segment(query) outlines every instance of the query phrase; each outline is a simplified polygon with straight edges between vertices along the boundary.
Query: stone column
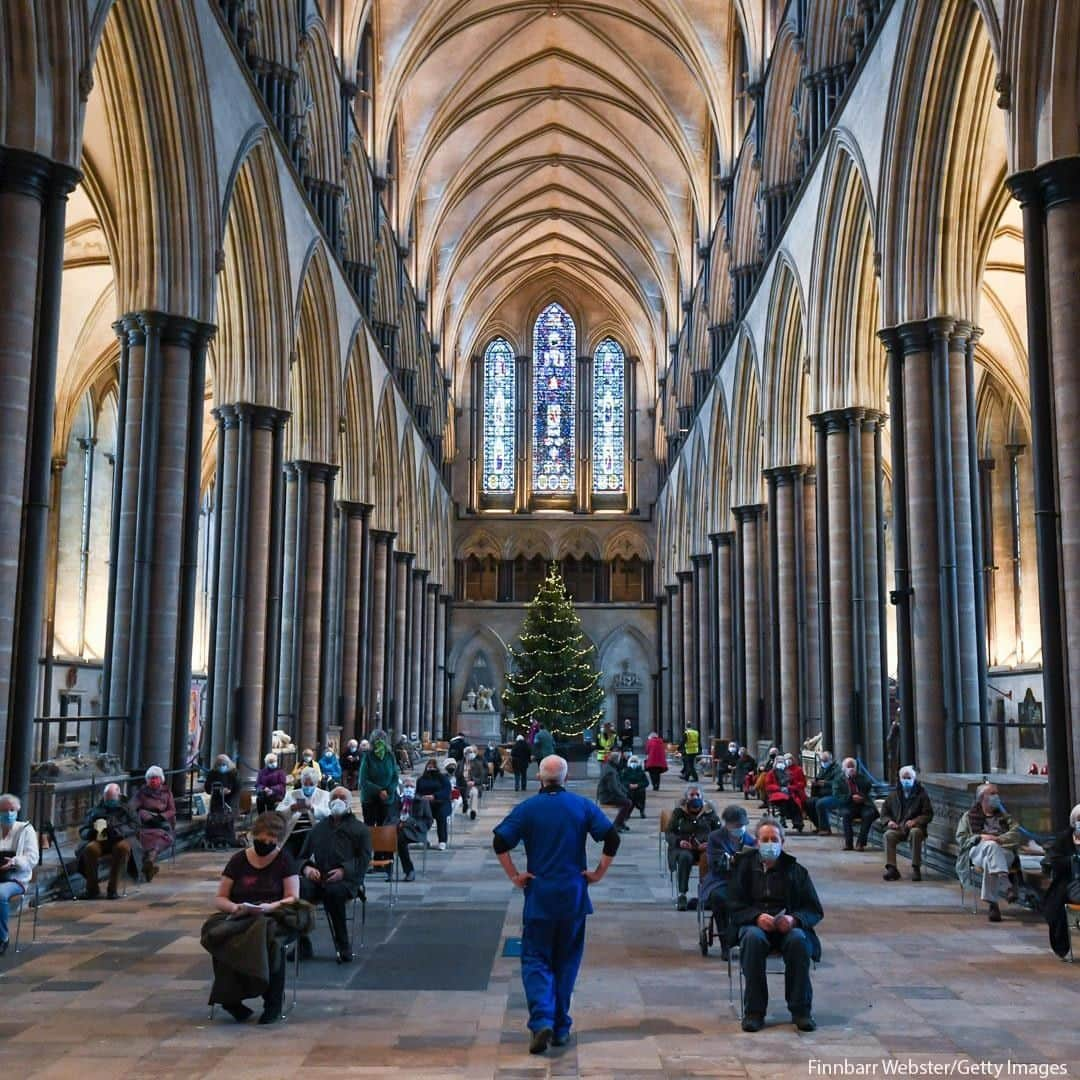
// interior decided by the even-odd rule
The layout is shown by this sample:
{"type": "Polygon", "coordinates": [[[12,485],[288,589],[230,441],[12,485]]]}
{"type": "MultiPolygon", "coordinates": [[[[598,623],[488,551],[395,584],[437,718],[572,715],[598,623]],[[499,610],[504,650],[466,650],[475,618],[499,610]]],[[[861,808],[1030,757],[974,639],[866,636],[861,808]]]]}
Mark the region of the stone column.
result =
{"type": "Polygon", "coordinates": [[[710,722],[711,696],[709,691],[710,653],[709,613],[710,609],[709,582],[711,560],[709,554],[692,555],[693,575],[694,615],[692,622],[692,636],[695,643],[695,667],[696,671],[695,688],[697,703],[697,725],[701,736],[703,748],[708,751],[711,745],[712,726],[710,722]]]}
{"type": "Polygon", "coordinates": [[[732,588],[734,533],[724,532],[709,535],[713,548],[713,564],[715,572],[713,580],[716,614],[716,696],[717,728],[720,738],[725,742],[736,738],[734,706],[734,656],[732,632],[732,617],[733,611],[732,588]]]}
{"type": "Polygon", "coordinates": [[[24,799],[28,795],[30,767],[34,754],[34,718],[38,705],[38,666],[45,595],[49,499],[66,198],[81,177],[76,170],[26,151],[0,147],[0,290],[5,301],[0,309],[0,447],[4,464],[0,481],[0,766],[7,762],[6,788],[24,799]]]}
{"type": "Polygon", "coordinates": [[[682,683],[682,696],[681,725],[683,729],[695,725],[698,713],[698,680],[696,668],[695,619],[695,602],[692,571],[681,571],[677,574],[680,596],[679,614],[682,641],[680,659],[682,683]]]}
{"type": "Polygon", "coordinates": [[[392,689],[392,736],[402,735],[407,714],[407,673],[409,666],[409,658],[406,651],[406,633],[410,604],[410,586],[412,567],[415,554],[406,552],[395,552],[394,557],[395,566],[394,647],[391,658],[393,674],[392,689]]]}
{"type": "Polygon", "coordinates": [[[665,694],[667,705],[665,738],[669,741],[674,741],[676,736],[676,727],[679,722],[679,699],[681,692],[681,674],[678,664],[679,645],[681,641],[681,633],[677,629],[679,625],[679,609],[678,586],[674,584],[666,584],[665,589],[667,600],[665,608],[665,657],[666,661],[665,694]]]}
{"type": "Polygon", "coordinates": [[[385,680],[389,584],[392,566],[392,545],[396,534],[387,530],[372,529],[370,533],[372,548],[372,583],[370,609],[370,623],[369,696],[368,709],[371,722],[365,733],[383,724],[387,705],[387,689],[385,680]]]}
{"type": "Polygon", "coordinates": [[[367,591],[365,580],[365,567],[369,538],[370,504],[342,501],[338,505],[342,516],[344,557],[344,584],[342,622],[342,742],[359,737],[357,731],[363,731],[362,714],[363,690],[361,686],[362,672],[366,669],[363,644],[363,611],[366,605],[367,591]]]}
{"type": "Polygon", "coordinates": [[[638,357],[628,355],[625,360],[624,375],[624,397],[626,424],[626,468],[627,512],[638,513],[637,446],[637,373],[640,362],[638,357]]]}
{"type": "Polygon", "coordinates": [[[436,611],[437,621],[435,635],[436,658],[435,675],[435,717],[432,733],[433,738],[445,737],[449,735],[449,725],[447,717],[447,684],[448,680],[447,663],[452,595],[447,593],[439,593],[436,611]]]}
{"type": "Polygon", "coordinates": [[[411,668],[409,702],[409,732],[419,732],[421,723],[421,715],[423,688],[422,662],[427,642],[425,604],[429,571],[425,569],[413,570],[412,591],[412,629],[410,645],[411,657],[411,668]]]}
{"type": "Polygon", "coordinates": [[[801,507],[797,508],[796,528],[801,528],[803,535],[802,547],[804,572],[804,587],[800,617],[801,624],[800,639],[805,645],[804,653],[801,657],[804,669],[803,740],[823,731],[820,667],[820,644],[818,614],[819,590],[817,559],[817,478],[814,469],[804,473],[801,492],[802,498],[801,507]]]}
{"type": "MultiPolygon", "coordinates": [[[[296,701],[294,694],[294,646],[298,630],[295,623],[297,611],[296,594],[298,540],[301,526],[300,500],[301,492],[301,479],[294,463],[288,462],[283,467],[284,496],[281,571],[280,625],[278,653],[278,681],[276,705],[276,726],[287,732],[294,740],[298,738],[296,701]]],[[[216,639],[214,623],[212,618],[211,640],[216,639]]],[[[208,697],[212,700],[212,679],[208,697]]]]}
{"type": "Polygon", "coordinates": [[[531,482],[530,468],[531,456],[531,437],[530,422],[532,394],[531,379],[531,358],[528,354],[515,357],[515,481],[514,508],[517,513],[529,513],[531,482]]]}
{"type": "Polygon", "coordinates": [[[768,729],[764,722],[764,707],[762,673],[763,664],[760,537],[764,507],[760,503],[731,508],[738,524],[737,536],[740,550],[742,615],[741,626],[744,653],[743,662],[743,705],[747,746],[756,756],[758,743],[768,729]]]}
{"type": "Polygon", "coordinates": [[[441,587],[439,583],[428,583],[426,587],[424,606],[423,659],[423,682],[422,687],[420,731],[428,730],[435,733],[435,701],[434,690],[436,674],[437,632],[436,608],[441,587]]]}
{"type": "Polygon", "coordinates": [[[280,498],[283,478],[278,463],[286,413],[269,407],[240,404],[224,405],[213,411],[218,423],[218,541],[215,547],[214,639],[211,643],[208,723],[212,751],[239,758],[245,778],[259,767],[275,717],[265,715],[271,643],[277,640],[270,595],[273,554],[271,543],[273,510],[280,498]]]}
{"type": "Polygon", "coordinates": [[[593,475],[592,446],[593,361],[591,356],[578,356],[577,362],[576,405],[577,412],[576,423],[576,489],[575,512],[583,514],[591,512],[592,504],[592,479],[593,475]]]}
{"type": "Polygon", "coordinates": [[[482,441],[483,435],[483,358],[475,354],[470,361],[470,405],[469,418],[468,501],[467,510],[471,515],[478,512],[481,500],[482,441]]]}

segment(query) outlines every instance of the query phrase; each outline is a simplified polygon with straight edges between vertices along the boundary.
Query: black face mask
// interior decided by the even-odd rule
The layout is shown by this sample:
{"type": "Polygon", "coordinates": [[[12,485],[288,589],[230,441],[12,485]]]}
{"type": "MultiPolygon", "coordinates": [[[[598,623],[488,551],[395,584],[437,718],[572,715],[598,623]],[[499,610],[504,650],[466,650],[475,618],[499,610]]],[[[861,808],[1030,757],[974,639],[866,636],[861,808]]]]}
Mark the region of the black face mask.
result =
{"type": "Polygon", "coordinates": [[[278,845],[273,841],[259,840],[257,839],[253,841],[253,849],[257,856],[264,857],[270,855],[278,845]]]}

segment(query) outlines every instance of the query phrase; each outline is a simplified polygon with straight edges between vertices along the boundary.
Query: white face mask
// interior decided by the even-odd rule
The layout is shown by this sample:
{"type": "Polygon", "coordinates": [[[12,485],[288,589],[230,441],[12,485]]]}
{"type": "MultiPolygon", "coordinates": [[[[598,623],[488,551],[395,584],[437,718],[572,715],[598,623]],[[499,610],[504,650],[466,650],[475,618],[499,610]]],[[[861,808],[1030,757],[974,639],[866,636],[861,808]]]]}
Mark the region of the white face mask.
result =
{"type": "Polygon", "coordinates": [[[856,770],[851,767],[845,767],[843,771],[845,776],[848,778],[854,777],[856,770]]]}
{"type": "Polygon", "coordinates": [[[349,803],[342,799],[333,799],[329,805],[329,810],[331,815],[337,817],[344,816],[350,810],[349,803]]]}

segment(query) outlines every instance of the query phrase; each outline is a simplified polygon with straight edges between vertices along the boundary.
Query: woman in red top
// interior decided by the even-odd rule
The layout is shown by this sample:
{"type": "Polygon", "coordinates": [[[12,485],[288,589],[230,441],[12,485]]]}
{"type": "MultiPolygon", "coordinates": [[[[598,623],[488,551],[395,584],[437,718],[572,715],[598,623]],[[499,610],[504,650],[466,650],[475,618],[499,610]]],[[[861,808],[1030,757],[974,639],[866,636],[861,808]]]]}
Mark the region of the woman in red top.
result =
{"type": "Polygon", "coordinates": [[[764,795],[770,807],[786,815],[791,821],[796,831],[801,832],[804,824],[803,820],[806,809],[806,781],[805,774],[800,766],[796,765],[791,757],[778,756],[772,769],[766,772],[764,784],[764,795]]]}
{"type": "Polygon", "coordinates": [[[668,770],[666,746],[662,738],[657,733],[652,732],[646,741],[645,768],[651,780],[653,791],[659,790],[660,775],[668,770]]]}

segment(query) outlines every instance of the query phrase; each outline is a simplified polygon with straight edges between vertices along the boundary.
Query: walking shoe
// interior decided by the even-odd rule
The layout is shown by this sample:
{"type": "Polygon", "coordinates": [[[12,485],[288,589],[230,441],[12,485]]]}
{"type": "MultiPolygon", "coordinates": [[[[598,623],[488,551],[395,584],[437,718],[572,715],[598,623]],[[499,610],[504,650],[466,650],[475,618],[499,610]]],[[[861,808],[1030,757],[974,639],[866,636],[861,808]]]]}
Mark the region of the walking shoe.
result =
{"type": "Polygon", "coordinates": [[[883,875],[883,879],[887,881],[893,881],[900,880],[901,876],[896,866],[891,864],[886,864],[883,875]]]}
{"type": "Polygon", "coordinates": [[[415,871],[409,870],[405,875],[403,879],[404,882],[415,882],[415,871]]]}
{"type": "Polygon", "coordinates": [[[146,860],[143,865],[143,871],[145,878],[148,883],[152,881],[159,871],[157,865],[152,861],[146,860]]]}
{"type": "Polygon", "coordinates": [[[552,1046],[559,1047],[566,1045],[569,1041],[569,1032],[561,1034],[557,1034],[552,1037],[551,1044],[552,1046]]]}
{"type": "Polygon", "coordinates": [[[754,1014],[746,1014],[743,1018],[741,1024],[742,1030],[746,1032],[759,1032],[764,1026],[764,1017],[754,1014]]]}
{"type": "Polygon", "coordinates": [[[805,1015],[793,1017],[793,1022],[797,1030],[801,1032],[811,1032],[815,1030],[817,1026],[816,1021],[810,1013],[805,1015]]]}
{"type": "Polygon", "coordinates": [[[241,1002],[235,1003],[222,1003],[222,1008],[238,1022],[245,1022],[254,1014],[252,1009],[248,1007],[241,1002]]]}
{"type": "Polygon", "coordinates": [[[337,950],[337,962],[340,964],[347,964],[353,962],[353,953],[349,947],[345,947],[337,950]]]}
{"type": "Polygon", "coordinates": [[[266,1008],[262,1013],[257,1023],[260,1025],[269,1025],[279,1022],[282,1018],[280,1008],[274,1009],[266,1008]]]}
{"type": "Polygon", "coordinates": [[[530,1043],[529,1050],[529,1054],[541,1054],[546,1052],[554,1036],[553,1028],[545,1027],[533,1033],[530,1043]]]}
{"type": "Polygon", "coordinates": [[[618,832],[622,833],[631,831],[629,826],[625,824],[618,827],[618,832]]]}
{"type": "Polygon", "coordinates": [[[832,832],[831,828],[814,828],[814,835],[819,836],[831,836],[832,832]]]}
{"type": "Polygon", "coordinates": [[[922,882],[921,866],[912,866],[911,876],[911,880],[915,882],[922,882]]]}
{"type": "Polygon", "coordinates": [[[851,843],[845,843],[843,849],[845,851],[850,851],[854,850],[854,845],[851,843]]]}
{"type": "Polygon", "coordinates": [[[855,850],[859,852],[864,852],[867,846],[865,842],[857,842],[855,846],[855,850]]]}
{"type": "Polygon", "coordinates": [[[438,847],[439,851],[444,851],[448,848],[446,842],[439,842],[438,847]]]}
{"type": "Polygon", "coordinates": [[[684,893],[680,893],[677,900],[677,910],[682,911],[686,911],[688,907],[687,895],[684,893]]]}
{"type": "Polygon", "coordinates": [[[470,817],[471,820],[475,820],[477,815],[475,810],[470,809],[469,813],[470,817]]]}
{"type": "Polygon", "coordinates": [[[641,819],[645,819],[646,815],[644,810],[640,810],[640,817],[641,819]]]}
{"type": "Polygon", "coordinates": [[[989,905],[988,920],[991,922],[998,923],[1002,921],[1002,917],[999,905],[997,902],[990,902],[989,905]]]}
{"type": "Polygon", "coordinates": [[[119,897],[118,891],[112,888],[108,888],[106,895],[108,900],[117,900],[119,897]]]}

